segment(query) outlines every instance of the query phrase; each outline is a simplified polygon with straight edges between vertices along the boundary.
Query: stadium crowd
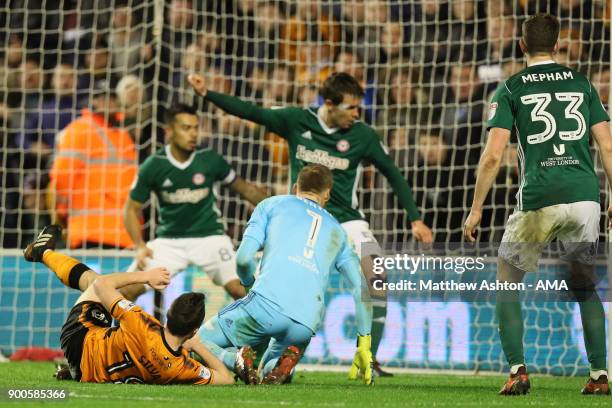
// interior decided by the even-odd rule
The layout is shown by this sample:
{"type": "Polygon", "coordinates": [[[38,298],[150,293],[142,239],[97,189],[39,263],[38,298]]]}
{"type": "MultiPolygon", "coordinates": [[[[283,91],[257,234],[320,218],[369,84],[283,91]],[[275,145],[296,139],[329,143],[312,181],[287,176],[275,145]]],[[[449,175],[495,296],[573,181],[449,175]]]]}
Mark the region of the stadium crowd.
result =
{"type": "MultiPolygon", "coordinates": [[[[252,0],[213,1],[171,0],[165,2],[163,30],[155,36],[155,6],[131,0],[93,0],[50,2],[39,0],[15,0],[0,19],[0,133],[0,201],[1,245],[6,248],[23,247],[40,227],[62,216],[61,196],[46,193],[57,188],[49,179],[65,129],[94,106],[102,85],[105,98],[115,100],[116,108],[103,110],[104,126],[129,134],[140,163],[164,141],[160,123],[164,107],[174,102],[196,103],[205,114],[201,125],[204,145],[214,148],[231,162],[241,176],[267,186],[271,193],[286,192],[288,166],[287,147],[282,138],[225,113],[195,96],[185,77],[191,72],[205,73],[213,91],[233,94],[268,107],[288,105],[319,105],[318,87],[333,71],[346,71],[359,80],[365,89],[361,119],[378,129],[394,160],[411,185],[426,224],[432,227],[436,242],[460,242],[462,219],[471,202],[476,168],[485,139],[484,123],[491,94],[501,81],[522,69],[524,62],[517,40],[523,18],[538,11],[556,13],[562,24],[558,62],[589,74],[605,105],[609,99],[610,19],[603,1],[557,0],[550,1],[424,0],[401,1],[365,0],[326,1],[252,0]]],[[[366,167],[361,188],[361,199],[380,242],[405,241],[408,221],[379,175],[366,167]]],[[[483,218],[481,240],[499,241],[518,186],[517,149],[510,147],[483,218]]],[[[246,219],[246,207],[231,198],[224,207],[232,238],[238,239],[241,226],[230,222],[246,219]]],[[[101,245],[121,247],[130,245],[93,241],[101,245]]]]}

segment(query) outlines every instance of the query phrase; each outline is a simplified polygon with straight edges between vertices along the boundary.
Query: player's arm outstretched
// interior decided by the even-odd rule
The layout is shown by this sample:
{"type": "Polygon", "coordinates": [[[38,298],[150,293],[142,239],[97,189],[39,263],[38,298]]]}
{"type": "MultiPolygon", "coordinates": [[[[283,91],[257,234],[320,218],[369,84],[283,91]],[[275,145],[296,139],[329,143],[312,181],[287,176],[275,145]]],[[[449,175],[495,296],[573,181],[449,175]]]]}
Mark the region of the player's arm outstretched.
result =
{"type": "Polygon", "coordinates": [[[240,197],[255,205],[264,200],[267,196],[264,191],[254,184],[246,181],[240,177],[236,177],[236,178],[229,187],[234,192],[240,195],[240,197]]]}
{"type": "Polygon", "coordinates": [[[156,290],[163,290],[170,282],[170,272],[165,268],[160,267],[142,271],[127,273],[115,273],[98,277],[93,284],[94,290],[100,301],[109,312],[114,304],[125,297],[117,289],[133,284],[142,284],[146,283],[156,290]]]}
{"type": "Polygon", "coordinates": [[[358,334],[357,341],[357,349],[349,373],[349,378],[354,380],[361,377],[365,383],[369,385],[373,383],[372,367],[373,359],[371,348],[372,305],[369,299],[363,299],[361,294],[367,294],[368,290],[360,270],[360,264],[359,259],[349,244],[346,242],[337,259],[336,266],[338,270],[342,273],[349,283],[355,304],[355,314],[358,334]]]}
{"type": "Polygon", "coordinates": [[[378,140],[374,140],[371,145],[368,157],[374,165],[385,177],[389,182],[401,205],[406,211],[410,220],[412,233],[415,239],[425,244],[430,244],[433,239],[432,231],[420,218],[420,214],[413,197],[411,187],[402,175],[400,171],[378,140]]]}
{"type": "MultiPolygon", "coordinates": [[[[602,163],[605,171],[610,188],[612,191],[612,137],[610,133],[610,129],[609,122],[604,121],[596,124],[591,127],[591,132],[595,141],[598,146],[602,163]]],[[[612,229],[612,204],[608,209],[608,215],[609,219],[607,228],[612,229]]]]}
{"type": "Polygon", "coordinates": [[[510,138],[510,130],[503,128],[492,127],[486,145],[478,166],[477,177],[473,201],[470,212],[464,224],[464,238],[470,242],[475,242],[474,231],[480,223],[482,215],[482,209],[485,199],[493,184],[498,174],[505,150],[510,138]]]}
{"type": "Polygon", "coordinates": [[[287,133],[289,124],[283,114],[286,109],[267,109],[244,101],[236,97],[215,92],[208,90],[205,77],[199,74],[192,73],[188,77],[188,81],[192,86],[196,93],[211,102],[222,110],[230,114],[266,127],[266,128],[282,137],[287,133]]]}

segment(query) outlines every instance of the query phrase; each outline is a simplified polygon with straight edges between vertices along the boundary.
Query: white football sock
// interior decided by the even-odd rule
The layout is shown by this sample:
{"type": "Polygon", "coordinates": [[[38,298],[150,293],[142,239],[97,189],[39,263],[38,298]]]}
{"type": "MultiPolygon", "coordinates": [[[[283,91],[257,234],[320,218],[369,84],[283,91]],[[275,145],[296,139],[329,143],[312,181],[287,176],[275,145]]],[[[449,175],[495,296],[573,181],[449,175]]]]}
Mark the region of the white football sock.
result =
{"type": "Polygon", "coordinates": [[[596,370],[598,371],[591,370],[590,372],[590,376],[594,381],[598,380],[601,375],[605,375],[607,378],[607,371],[605,370],[596,370]]]}

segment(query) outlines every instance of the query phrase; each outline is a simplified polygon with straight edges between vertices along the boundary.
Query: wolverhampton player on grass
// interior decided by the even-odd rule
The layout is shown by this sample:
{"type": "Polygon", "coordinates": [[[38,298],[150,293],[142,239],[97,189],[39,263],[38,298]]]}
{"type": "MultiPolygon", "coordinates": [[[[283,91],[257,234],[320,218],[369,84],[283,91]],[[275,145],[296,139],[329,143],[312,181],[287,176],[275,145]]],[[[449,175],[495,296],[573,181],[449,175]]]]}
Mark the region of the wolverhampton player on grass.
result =
{"type": "Polygon", "coordinates": [[[130,273],[117,273],[101,276],[79,261],[54,250],[56,241],[61,236],[61,226],[51,225],[43,229],[35,241],[25,249],[24,256],[27,261],[43,263],[53,271],[63,284],[82,292],[61,330],[61,346],[67,360],[72,380],[84,382],[108,383],[189,384],[234,384],[233,376],[218,359],[207,350],[195,335],[204,318],[204,295],[200,293],[186,293],[175,299],[168,312],[166,326],[123,297],[118,289],[134,284],[148,284],[159,291],[170,283],[170,273],[164,268],[156,268],[145,271],[130,273]],[[205,363],[204,365],[189,357],[188,350],[197,353],[205,363]],[[119,326],[111,327],[113,318],[119,321],[119,326]]]}
{"type": "MultiPolygon", "coordinates": [[[[402,206],[407,212],[411,223],[412,233],[417,240],[427,243],[432,241],[432,231],[422,222],[411,192],[411,188],[389,156],[379,137],[372,128],[358,120],[364,92],[358,81],[347,73],[334,73],[324,83],[320,91],[325,103],[319,109],[291,107],[280,109],[265,109],[233,97],[208,90],[205,78],[198,74],[192,74],[187,78],[197,93],[228,113],[259,124],[287,140],[290,160],[290,185],[295,184],[299,172],[306,164],[321,164],[332,170],[334,185],[326,208],[341,224],[354,244],[361,261],[362,272],[368,281],[381,277],[373,274],[371,257],[381,255],[381,250],[358,206],[357,189],[359,185],[364,161],[372,163],[389,181],[402,206]]],[[[375,356],[382,336],[386,314],[386,293],[370,288],[371,294],[380,300],[374,305],[374,319],[372,337],[372,350],[375,356]]],[[[379,375],[388,373],[381,371],[375,361],[375,369],[379,375]]]]}
{"type": "MultiPolygon", "coordinates": [[[[599,147],[602,161],[608,180],[612,183],[612,141],[606,112],[595,89],[583,74],[554,62],[553,55],[558,49],[559,23],[555,16],[540,14],[525,20],[519,45],[527,58],[527,68],[512,76],[499,87],[490,105],[488,121],[489,137],[480,161],[473,203],[464,227],[464,234],[467,240],[475,242],[474,232],[480,221],[483,203],[495,179],[513,127],[517,131],[521,179],[517,195],[518,207],[508,219],[498,255],[497,280],[507,282],[521,282],[525,273],[535,271],[543,247],[557,237],[565,251],[564,258],[570,261],[572,267],[568,285],[579,304],[590,371],[588,382],[582,390],[582,394],[609,394],[606,354],[605,317],[601,301],[595,289],[593,262],[599,236],[600,198],[599,185],[589,148],[590,133],[599,147]]],[[[518,291],[498,292],[496,310],[502,347],[510,366],[510,376],[499,393],[504,395],[525,394],[530,388],[523,348],[523,321],[518,291]]],[[[607,215],[612,215],[612,206],[607,215]]]]}

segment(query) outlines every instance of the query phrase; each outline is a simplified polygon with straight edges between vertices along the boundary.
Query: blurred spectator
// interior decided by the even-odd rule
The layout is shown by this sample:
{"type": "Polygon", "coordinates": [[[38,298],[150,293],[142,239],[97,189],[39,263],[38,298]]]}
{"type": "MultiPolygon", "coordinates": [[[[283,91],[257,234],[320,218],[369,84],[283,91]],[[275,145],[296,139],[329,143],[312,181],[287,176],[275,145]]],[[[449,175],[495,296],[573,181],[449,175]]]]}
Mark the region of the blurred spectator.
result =
{"type": "MultiPolygon", "coordinates": [[[[374,230],[384,230],[390,235],[388,242],[398,243],[399,242],[406,242],[411,240],[411,234],[405,228],[407,220],[406,213],[398,208],[396,195],[384,188],[385,181],[381,174],[374,174],[373,207],[375,208],[384,209],[384,211],[372,211],[370,218],[370,224],[374,230]]],[[[414,184],[414,172],[411,170],[416,162],[416,140],[411,129],[405,128],[400,128],[390,129],[382,139],[388,143],[389,155],[405,177],[408,179],[413,187],[413,193],[418,200],[417,194],[419,186],[414,184]]]]}
{"type": "Polygon", "coordinates": [[[80,54],[81,58],[82,68],[79,73],[77,83],[77,89],[80,93],[89,94],[94,83],[97,81],[110,79],[112,82],[116,82],[115,75],[113,75],[110,62],[110,57],[108,45],[103,37],[94,36],[92,37],[83,37],[80,42],[79,47],[82,50],[80,54]]]}
{"type": "Polygon", "coordinates": [[[183,54],[183,60],[181,66],[182,70],[174,72],[170,86],[170,100],[174,103],[184,103],[197,106],[200,110],[204,110],[204,102],[202,98],[196,97],[187,81],[187,76],[193,72],[203,73],[208,72],[210,65],[208,54],[198,42],[194,42],[188,46],[183,54]]]}
{"type": "Polygon", "coordinates": [[[12,34],[14,34],[22,41],[22,45],[24,49],[40,52],[44,51],[38,65],[44,68],[49,68],[56,65],[57,54],[60,49],[59,44],[62,22],[63,2],[38,0],[13,0],[9,2],[3,2],[3,13],[8,14],[9,25],[5,29],[12,34]]]}
{"type": "Polygon", "coordinates": [[[297,80],[303,80],[313,73],[320,73],[322,80],[330,74],[330,70],[321,72],[332,65],[337,45],[340,40],[340,26],[324,6],[322,0],[313,0],[309,1],[298,2],[296,13],[290,17],[282,30],[280,56],[290,64],[297,64],[297,80]]]}
{"type": "Polygon", "coordinates": [[[444,129],[444,138],[454,147],[452,161],[457,167],[476,166],[479,160],[481,148],[484,144],[483,129],[483,117],[486,91],[478,77],[475,65],[471,61],[456,64],[451,67],[449,80],[450,86],[447,90],[447,96],[441,119],[444,129]]]}
{"type": "Polygon", "coordinates": [[[466,187],[465,172],[461,167],[453,167],[452,155],[448,140],[443,137],[440,129],[436,127],[422,129],[418,137],[417,152],[416,181],[412,184],[418,186],[420,200],[416,202],[424,209],[423,221],[431,225],[434,232],[434,242],[461,242],[463,211],[469,192],[466,187]]]}
{"type": "Polygon", "coordinates": [[[14,77],[10,81],[10,86],[9,91],[12,91],[11,106],[11,124],[15,126],[11,131],[21,132],[25,124],[26,113],[40,110],[45,82],[42,69],[39,64],[39,56],[28,56],[22,62],[18,69],[14,71],[14,77]]]}
{"type": "Polygon", "coordinates": [[[346,44],[350,44],[361,59],[368,63],[374,63],[379,61],[382,30],[385,23],[391,19],[391,7],[387,1],[377,0],[363,1],[365,0],[350,0],[342,2],[341,12],[342,16],[342,41],[346,44]]]}
{"type": "Polygon", "coordinates": [[[562,24],[571,24],[571,22],[580,21],[581,30],[584,30],[582,39],[583,37],[586,41],[590,38],[591,28],[591,21],[593,17],[593,11],[594,9],[592,0],[558,0],[558,12],[553,11],[553,14],[556,14],[562,24]]]}
{"type": "Polygon", "coordinates": [[[451,57],[454,60],[464,60],[468,58],[478,61],[484,60],[486,56],[486,26],[484,18],[484,2],[477,0],[456,0],[451,2],[451,17],[450,30],[448,38],[452,42],[451,57]]]}
{"type": "MultiPolygon", "coordinates": [[[[486,0],[486,15],[491,18],[495,18],[507,15],[511,13],[512,8],[508,1],[504,0],[486,0]]],[[[542,4],[547,2],[534,2],[530,0],[518,0],[524,2],[531,4],[535,3],[542,4]]]]}
{"type": "Polygon", "coordinates": [[[128,132],[117,127],[116,114],[118,110],[118,103],[111,86],[107,81],[99,81],[94,84],[90,110],[84,109],[81,116],[67,126],[58,141],[51,176],[50,192],[55,195],[55,210],[54,221],[67,226],[67,243],[70,248],[86,247],[123,248],[132,247],[132,242],[123,225],[122,216],[123,208],[137,171],[137,160],[135,144],[128,132]]]}
{"type": "Polygon", "coordinates": [[[273,66],[267,84],[263,89],[263,104],[268,107],[277,106],[282,106],[295,103],[294,80],[294,71],[287,65],[282,63],[278,63],[273,66]]]}
{"type": "Polygon", "coordinates": [[[610,66],[606,64],[598,65],[600,64],[596,64],[591,66],[591,78],[592,84],[599,94],[602,103],[606,108],[609,102],[610,86],[610,66]]]}
{"type": "Polygon", "coordinates": [[[440,0],[421,0],[419,5],[407,28],[410,34],[409,41],[402,42],[402,45],[410,43],[411,60],[416,63],[427,67],[429,72],[436,69],[434,73],[438,75],[444,74],[438,68],[437,62],[445,61],[449,51],[448,47],[449,23],[448,3],[440,0]]]}
{"type": "Polygon", "coordinates": [[[24,236],[20,232],[20,220],[21,216],[20,201],[20,176],[22,173],[19,155],[17,146],[9,130],[13,127],[10,123],[11,118],[9,114],[10,108],[6,102],[7,96],[0,92],[0,140],[1,144],[0,157],[0,227],[3,231],[0,235],[0,245],[5,248],[17,248],[22,246],[25,242],[24,236]]]}
{"type": "Polygon", "coordinates": [[[53,93],[42,100],[41,107],[27,111],[23,132],[20,136],[19,145],[25,150],[23,169],[29,169],[23,181],[23,198],[24,218],[22,225],[29,230],[35,230],[44,225],[48,224],[50,220],[47,211],[47,205],[44,193],[49,182],[49,174],[50,160],[57,136],[77,115],[77,110],[84,101],[77,98],[76,87],[76,73],[71,63],[60,63],[54,69],[51,83],[53,93]]]}
{"type": "Polygon", "coordinates": [[[584,70],[587,63],[584,53],[584,50],[580,34],[580,30],[568,27],[565,27],[560,29],[559,38],[559,48],[556,57],[556,61],[561,64],[577,70],[584,70]]]}
{"type": "Polygon", "coordinates": [[[43,99],[41,107],[30,111],[26,114],[25,123],[19,145],[29,152],[46,159],[50,154],[55,144],[56,135],[76,117],[76,112],[84,105],[86,101],[77,97],[76,86],[76,72],[71,62],[60,62],[53,70],[51,82],[52,94],[43,99]]]}
{"type": "Polygon", "coordinates": [[[388,82],[384,83],[383,89],[385,93],[382,97],[377,119],[377,123],[378,127],[390,128],[415,126],[417,122],[418,106],[418,76],[415,70],[408,68],[397,68],[390,70],[388,82]]]}
{"type": "Polygon", "coordinates": [[[6,47],[4,51],[3,62],[4,67],[11,69],[15,69],[20,66],[24,56],[26,50],[22,40],[21,36],[13,33],[9,35],[6,47]]]}
{"type": "Polygon", "coordinates": [[[215,30],[210,27],[205,27],[198,36],[197,40],[197,44],[203,51],[209,59],[216,59],[210,62],[220,62],[218,58],[222,51],[221,46],[222,42],[215,30]]]}
{"type": "Polygon", "coordinates": [[[525,63],[523,60],[515,59],[511,59],[502,63],[502,79],[505,80],[525,68],[525,63]]]}
{"type": "Polygon", "coordinates": [[[142,71],[147,73],[146,78],[152,73],[145,69],[152,58],[154,53],[153,46],[149,35],[137,19],[135,14],[130,6],[126,3],[118,3],[112,11],[111,24],[108,36],[108,43],[111,54],[111,60],[113,69],[115,74],[121,77],[125,75],[142,71]]]}
{"type": "Polygon", "coordinates": [[[252,65],[248,73],[246,80],[242,82],[241,94],[253,101],[257,103],[261,103],[263,99],[263,94],[268,81],[268,73],[267,75],[268,65],[262,63],[252,65]]]}
{"type": "Polygon", "coordinates": [[[503,77],[502,64],[510,60],[517,59],[522,59],[522,54],[518,45],[518,36],[515,17],[506,15],[497,17],[487,16],[487,33],[488,45],[486,62],[480,68],[478,73],[481,81],[487,83],[494,83],[500,81],[503,77]]]}
{"type": "Polygon", "coordinates": [[[139,145],[145,143],[144,136],[148,136],[151,128],[151,113],[152,107],[150,95],[148,95],[145,85],[141,79],[134,75],[126,75],[116,84],[116,94],[118,99],[120,110],[123,116],[123,125],[131,135],[134,141],[139,145]]]}
{"type": "MultiPolygon", "coordinates": [[[[198,32],[198,23],[194,7],[192,0],[172,0],[165,3],[165,22],[162,37],[159,80],[167,86],[170,84],[175,74],[180,71],[186,48],[195,41],[195,36],[198,32]]],[[[159,93],[160,100],[165,104],[171,100],[172,96],[172,90],[163,86],[159,93]]]]}
{"type": "Polygon", "coordinates": [[[281,23],[285,18],[279,6],[278,0],[269,0],[265,1],[257,1],[254,11],[254,17],[255,29],[251,44],[252,48],[246,52],[249,57],[253,56],[263,60],[268,61],[276,59],[278,55],[278,43],[277,39],[281,37],[282,27],[281,23]]]}
{"type": "Polygon", "coordinates": [[[505,16],[493,17],[489,16],[487,19],[487,37],[489,42],[488,59],[490,63],[499,63],[505,58],[510,58],[516,54],[515,49],[519,47],[516,42],[518,36],[515,17],[503,15],[505,16]]]}
{"type": "Polygon", "coordinates": [[[380,39],[380,44],[382,52],[382,60],[387,64],[391,65],[396,64],[407,58],[409,54],[406,40],[405,39],[404,24],[399,21],[388,21],[383,26],[383,27],[380,39]]]}

